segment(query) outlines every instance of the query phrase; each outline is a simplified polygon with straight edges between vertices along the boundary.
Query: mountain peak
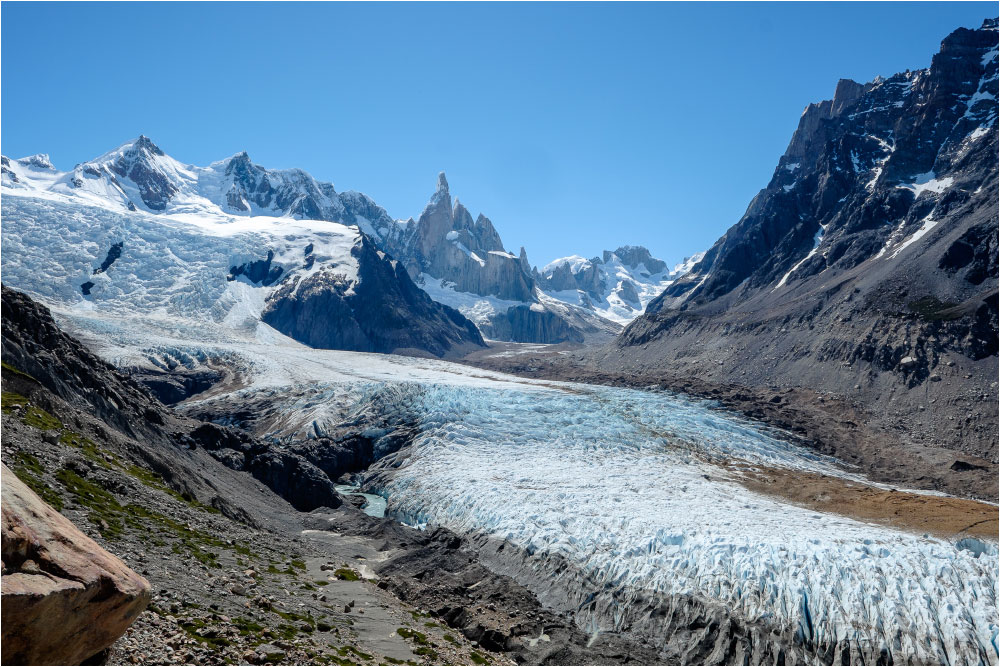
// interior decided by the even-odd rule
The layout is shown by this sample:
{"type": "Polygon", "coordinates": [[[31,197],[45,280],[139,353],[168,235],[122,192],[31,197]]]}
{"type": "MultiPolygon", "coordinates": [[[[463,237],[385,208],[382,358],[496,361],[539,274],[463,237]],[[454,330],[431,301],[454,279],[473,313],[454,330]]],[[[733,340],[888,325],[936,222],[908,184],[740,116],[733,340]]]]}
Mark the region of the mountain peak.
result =
{"type": "Polygon", "coordinates": [[[446,194],[449,193],[449,187],[447,179],[444,171],[440,171],[438,175],[437,180],[437,192],[446,194]]]}
{"type": "Polygon", "coordinates": [[[133,148],[145,150],[155,155],[164,155],[163,151],[146,136],[144,134],[140,134],[138,138],[133,143],[133,148]]]}
{"type": "Polygon", "coordinates": [[[44,153],[40,153],[19,159],[18,162],[23,165],[52,170],[55,169],[48,154],[44,153]]]}

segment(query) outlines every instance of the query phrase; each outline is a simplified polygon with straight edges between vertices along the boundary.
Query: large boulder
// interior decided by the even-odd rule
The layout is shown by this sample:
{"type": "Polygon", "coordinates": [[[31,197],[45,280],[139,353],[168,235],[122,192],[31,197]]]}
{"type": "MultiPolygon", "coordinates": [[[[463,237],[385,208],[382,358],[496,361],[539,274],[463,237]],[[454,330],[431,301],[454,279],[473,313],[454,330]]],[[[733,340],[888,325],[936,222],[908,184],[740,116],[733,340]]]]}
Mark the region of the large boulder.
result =
{"type": "Polygon", "coordinates": [[[2,663],[7,664],[38,665],[53,664],[78,664],[100,653],[120,637],[150,601],[150,583],[79,530],[67,519],[46,504],[6,467],[2,467],[2,663]]]}

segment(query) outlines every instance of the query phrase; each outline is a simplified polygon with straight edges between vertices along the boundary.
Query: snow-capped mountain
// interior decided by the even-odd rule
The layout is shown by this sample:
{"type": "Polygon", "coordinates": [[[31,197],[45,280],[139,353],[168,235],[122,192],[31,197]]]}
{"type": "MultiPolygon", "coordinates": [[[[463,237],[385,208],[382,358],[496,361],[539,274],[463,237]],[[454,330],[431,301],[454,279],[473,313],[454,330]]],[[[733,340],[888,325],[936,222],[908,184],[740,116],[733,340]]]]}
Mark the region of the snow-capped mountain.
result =
{"type": "Polygon", "coordinates": [[[484,336],[498,340],[533,343],[581,342],[590,337],[609,337],[619,331],[618,325],[596,315],[590,310],[544,293],[537,284],[522,246],[519,256],[507,251],[491,221],[481,213],[476,219],[457,198],[453,201],[444,172],[438,175],[437,188],[419,218],[399,222],[383,239],[383,247],[406,266],[412,278],[437,301],[456,308],[476,323],[484,336]]]}
{"type": "Polygon", "coordinates": [[[930,68],[901,73],[864,84],[841,79],[833,99],[807,106],[797,128],[767,187],[756,196],[744,217],[719,240],[686,278],[671,286],[658,308],[687,301],[705,302],[739,292],[743,294],[767,287],[783,290],[832,268],[849,269],[875,257],[891,264],[922,239],[929,240],[944,216],[982,195],[983,176],[996,171],[994,144],[997,119],[997,22],[988,20],[980,30],[959,29],[945,39],[930,68]]]}
{"type": "Polygon", "coordinates": [[[554,260],[534,273],[537,282],[549,296],[587,309],[606,319],[622,324],[627,324],[644,311],[647,304],[678,278],[688,272],[705,254],[699,253],[685,259],[671,269],[663,261],[653,257],[644,246],[623,246],[614,251],[604,251],[602,256],[588,259],[575,255],[554,260]]]}
{"type": "Polygon", "coordinates": [[[378,240],[395,224],[387,212],[365,195],[357,192],[337,193],[332,184],[321,182],[299,169],[269,170],[252,163],[246,151],[203,167],[182,163],[167,155],[147,137],[141,136],[101,156],[78,165],[68,172],[58,172],[44,154],[18,160],[3,159],[3,185],[12,189],[42,191],[70,196],[78,201],[128,210],[178,215],[227,216],[265,216],[327,221],[358,226],[360,230],[378,240]]]}
{"type": "Polygon", "coordinates": [[[413,284],[404,268],[378,248],[365,232],[373,223],[394,224],[381,208],[359,193],[340,194],[298,170],[271,172],[251,164],[244,153],[204,168],[181,164],[143,136],[68,172],[58,172],[44,154],[17,160],[2,157],[4,281],[66,311],[143,314],[151,318],[169,318],[193,329],[218,327],[259,337],[273,335],[265,325],[314,347],[380,352],[403,350],[440,355],[484,344],[476,326],[453,309],[435,302],[413,284]]]}
{"type": "Polygon", "coordinates": [[[996,460],[996,413],[963,423],[915,418],[931,402],[963,401],[965,396],[996,397],[998,337],[998,32],[995,18],[978,29],[958,29],[944,39],[930,66],[862,84],[841,79],[832,100],[809,105],[766,187],[751,202],[744,216],[713,245],[688,275],[672,283],[623,333],[610,363],[698,372],[712,380],[750,384],[801,386],[848,396],[909,429],[917,441],[957,442],[968,451],[996,460]]]}
{"type": "Polygon", "coordinates": [[[484,335],[494,339],[536,343],[581,342],[590,337],[615,335],[629,308],[636,314],[649,298],[641,276],[633,282],[643,296],[627,305],[608,305],[602,309],[576,295],[541,290],[523,247],[518,256],[506,250],[492,222],[482,214],[475,219],[457,199],[452,200],[445,175],[440,173],[436,190],[418,219],[395,220],[368,196],[357,192],[337,192],[332,184],[321,182],[300,169],[270,170],[252,162],[246,151],[203,167],[182,163],[168,155],[144,135],[97,158],[78,165],[68,172],[57,171],[45,154],[14,160],[3,157],[2,185],[12,193],[58,198],[114,211],[151,214],[190,221],[228,221],[240,218],[312,220],[355,226],[372,240],[377,248],[402,261],[410,277],[438,302],[457,308],[475,322],[484,335]]]}

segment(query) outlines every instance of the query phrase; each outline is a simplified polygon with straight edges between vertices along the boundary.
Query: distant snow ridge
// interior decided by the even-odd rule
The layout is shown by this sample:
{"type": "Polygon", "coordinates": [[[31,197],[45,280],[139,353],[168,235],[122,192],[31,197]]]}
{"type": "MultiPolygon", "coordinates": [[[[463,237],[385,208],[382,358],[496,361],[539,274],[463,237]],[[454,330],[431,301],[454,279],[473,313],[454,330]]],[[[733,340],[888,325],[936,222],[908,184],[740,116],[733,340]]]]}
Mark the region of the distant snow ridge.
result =
{"type": "Polygon", "coordinates": [[[3,201],[3,271],[5,284],[27,291],[62,309],[104,318],[111,314],[162,321],[182,332],[178,338],[228,338],[233,330],[244,330],[260,341],[284,334],[313,347],[380,352],[417,349],[440,357],[456,347],[484,345],[476,327],[458,313],[434,302],[413,284],[400,265],[373,246],[357,227],[325,221],[259,215],[250,217],[221,213],[155,213],[89,204],[48,191],[7,189],[3,201]]]}
{"type": "Polygon", "coordinates": [[[43,154],[17,159],[2,157],[2,185],[8,194],[68,202],[123,213],[144,213],[192,222],[232,222],[235,218],[309,220],[355,226],[374,241],[377,247],[402,263],[411,279],[425,289],[438,302],[455,308],[474,321],[484,336],[502,340],[537,343],[582,342],[589,338],[610,338],[674,276],[643,248],[620,248],[622,267],[605,269],[607,287],[591,290],[596,307],[587,293],[574,289],[542,293],[522,247],[519,256],[507,251],[491,221],[482,214],[474,218],[456,198],[453,203],[444,173],[439,174],[435,192],[417,220],[396,221],[370,198],[360,192],[337,192],[332,183],[320,182],[301,169],[270,170],[252,162],[246,151],[205,166],[188,165],[169,156],[147,137],[142,135],[98,157],[60,173],[43,154]]]}
{"type": "Polygon", "coordinates": [[[623,246],[614,251],[604,251],[603,256],[588,259],[575,255],[554,260],[535,273],[536,279],[550,297],[590,310],[602,317],[621,324],[627,324],[643,312],[647,304],[677,279],[687,273],[705,254],[697,253],[670,269],[663,261],[652,257],[648,250],[641,246],[623,246]]]}
{"type": "Polygon", "coordinates": [[[976,540],[955,544],[792,506],[725,481],[725,473],[709,461],[776,466],[843,476],[831,462],[775,439],[756,427],[674,396],[595,386],[540,396],[531,392],[433,386],[422,391],[421,432],[404,460],[392,459],[369,479],[388,500],[389,514],[412,524],[443,525],[462,534],[489,536],[512,543],[533,557],[507,563],[514,577],[548,582],[539,592],[542,598],[566,596],[567,570],[551,571],[556,556],[581,569],[582,588],[569,595],[595,630],[628,627],[652,632],[671,615],[655,616],[647,604],[631,604],[641,596],[669,602],[691,595],[720,603],[746,622],[796,628],[797,641],[820,647],[849,646],[869,663],[884,655],[921,663],[988,664],[997,663],[997,545],[976,540]]]}
{"type": "Polygon", "coordinates": [[[396,224],[386,212],[367,196],[357,192],[337,193],[332,184],[321,182],[299,169],[269,170],[252,163],[247,153],[243,152],[204,167],[185,164],[166,154],[146,136],[136,138],[97,158],[78,165],[70,172],[57,172],[45,154],[17,160],[2,157],[2,184],[12,190],[31,190],[37,195],[62,195],[78,202],[117,210],[140,211],[173,215],[195,215],[215,218],[237,216],[286,217],[307,220],[322,220],[357,226],[377,241],[396,224]]]}

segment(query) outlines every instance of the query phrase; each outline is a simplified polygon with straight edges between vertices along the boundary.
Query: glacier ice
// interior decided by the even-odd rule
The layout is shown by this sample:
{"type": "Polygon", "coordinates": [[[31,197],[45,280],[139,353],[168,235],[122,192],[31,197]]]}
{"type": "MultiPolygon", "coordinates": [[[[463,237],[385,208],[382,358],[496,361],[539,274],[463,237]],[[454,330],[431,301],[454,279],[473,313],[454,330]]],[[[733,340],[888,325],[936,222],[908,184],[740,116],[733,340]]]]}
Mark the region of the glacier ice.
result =
{"type": "Polygon", "coordinates": [[[808,509],[746,490],[734,475],[742,467],[777,467],[861,480],[835,462],[789,443],[783,434],[729,414],[708,403],[666,393],[523,379],[441,361],[306,348],[258,321],[265,290],[225,276],[234,263],[259,259],[264,247],[292,269],[308,243],[347,266],[356,230],[332,223],[255,217],[213,223],[68,205],[60,200],[4,195],[3,281],[43,299],[60,321],[117,366],[196,364],[223,357],[241,378],[234,387],[188,401],[189,409],[212,401],[249,402],[264,398],[281,413],[273,425],[273,437],[313,437],[357,414],[381,395],[381,409],[399,411],[420,426],[412,446],[391,455],[366,475],[364,488],[387,498],[387,515],[416,524],[443,525],[468,536],[506,541],[527,557],[511,575],[569,585],[566,573],[525,571],[560,560],[577,570],[575,599],[581,603],[578,619],[596,630],[640,625],[655,632],[638,599],[691,596],[724,606],[747,621],[797,629],[803,641],[832,644],[845,640],[876,657],[883,649],[903,660],[936,663],[997,663],[997,542],[988,539],[950,542],[808,509]],[[125,238],[128,249],[109,272],[93,275],[112,244],[125,238]],[[85,298],[78,289],[83,280],[94,280],[97,298],[85,298]]]}

